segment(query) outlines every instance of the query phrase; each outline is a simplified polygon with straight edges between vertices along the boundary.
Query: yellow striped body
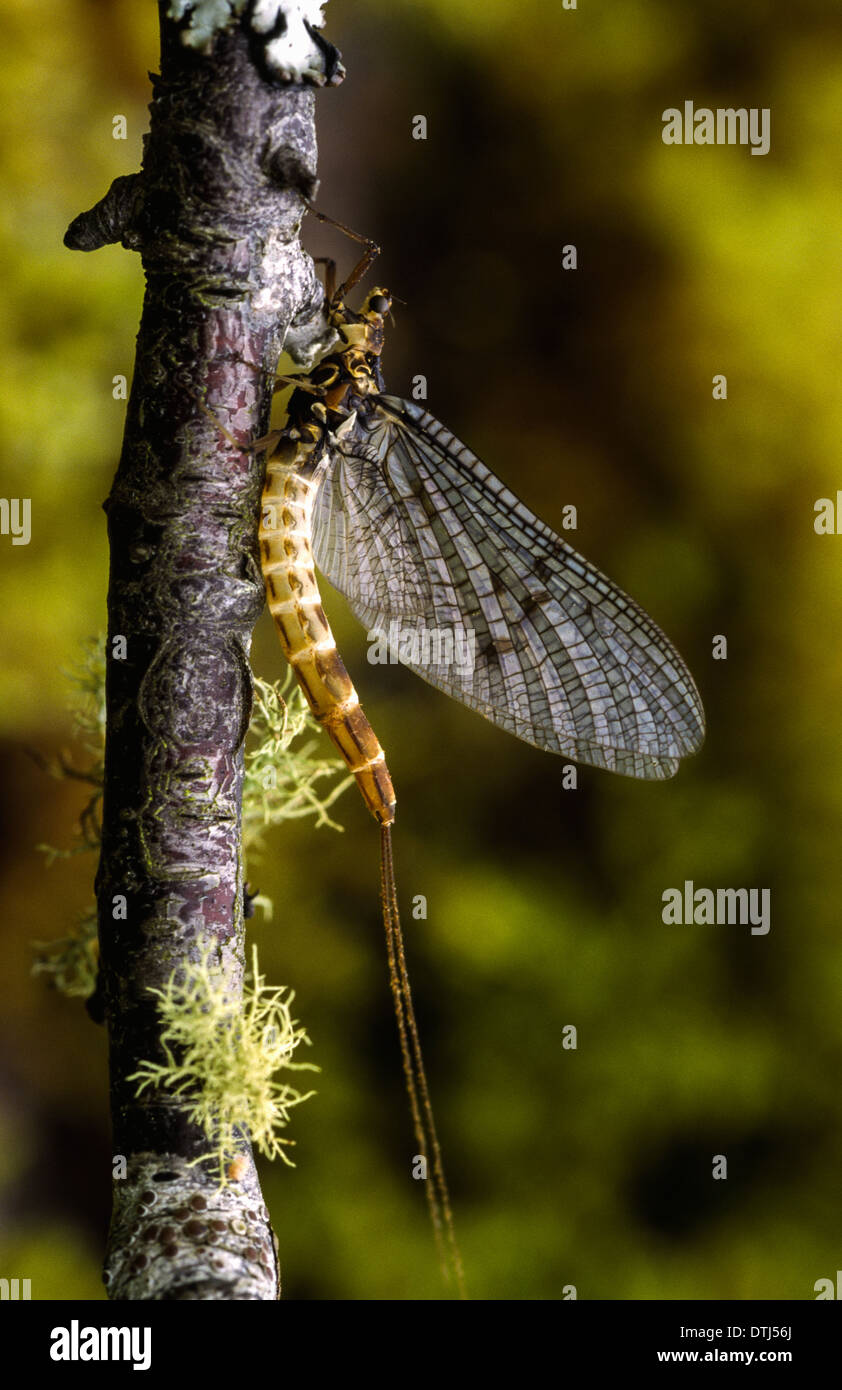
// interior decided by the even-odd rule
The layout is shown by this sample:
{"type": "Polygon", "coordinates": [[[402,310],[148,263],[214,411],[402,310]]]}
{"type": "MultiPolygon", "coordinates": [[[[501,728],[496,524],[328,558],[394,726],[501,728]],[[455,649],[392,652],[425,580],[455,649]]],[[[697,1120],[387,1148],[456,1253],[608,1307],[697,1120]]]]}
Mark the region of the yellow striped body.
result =
{"type": "Polygon", "coordinates": [[[267,462],[259,534],[259,549],[268,602],[284,651],[314,715],[322,725],[354,775],[369,810],[382,826],[394,822],[395,796],[384,753],[364,713],[350,677],[340,657],[322,603],[315,575],[311,538],[312,509],[319,480],[311,459],[319,443],[316,429],[311,437],[295,441],[285,436],[267,462]]]}

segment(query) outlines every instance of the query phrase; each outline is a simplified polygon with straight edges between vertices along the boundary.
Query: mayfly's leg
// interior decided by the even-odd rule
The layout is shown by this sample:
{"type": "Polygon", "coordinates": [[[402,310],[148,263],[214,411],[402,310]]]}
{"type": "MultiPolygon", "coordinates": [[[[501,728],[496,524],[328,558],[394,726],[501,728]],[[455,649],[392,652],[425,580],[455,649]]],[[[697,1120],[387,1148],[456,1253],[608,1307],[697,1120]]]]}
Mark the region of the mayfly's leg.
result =
{"type": "Polygon", "coordinates": [[[225,439],[237,450],[244,453],[260,453],[276,446],[283,432],[279,430],[272,431],[267,435],[254,441],[250,444],[244,444],[237,440],[218,418],[214,411],[210,409],[193,387],[186,382],[182,382],[184,389],[193,397],[200,409],[212,422],[225,439]]]}
{"type": "Polygon", "coordinates": [[[254,449],[254,445],[245,445],[238,441],[222,423],[214,412],[207,405],[196,390],[186,381],[181,381],[181,385],[193,398],[200,409],[213,423],[225,439],[237,450],[241,452],[248,452],[254,449]]]}
{"type": "Polygon", "coordinates": [[[369,240],[368,248],[360,260],[343,283],[337,289],[334,296],[334,302],[339,303],[344,301],[348,293],[367,273],[374,261],[380,253],[380,247],[375,243],[369,240]]]}
{"type": "Polygon", "coordinates": [[[271,448],[275,448],[282,436],[284,431],[277,429],[272,431],[268,434],[256,440],[253,444],[249,446],[250,451],[255,453],[266,452],[271,448]]]}
{"type": "MultiPolygon", "coordinates": [[[[226,440],[237,450],[248,453],[259,453],[275,447],[284,431],[276,429],[246,445],[237,440],[202,399],[198,392],[186,382],[182,382],[183,386],[196,402],[200,409],[213,423],[226,440]]],[[[280,376],[274,379],[273,394],[291,386],[321,397],[325,394],[325,388],[311,384],[305,376],[280,376]]]]}
{"type": "Polygon", "coordinates": [[[307,199],[302,197],[302,201],[309,212],[322,222],[335,227],[366,248],[360,260],[343,283],[329,298],[331,302],[342,302],[347,294],[364,276],[380,253],[380,247],[372,240],[356,232],[345,224],[319,211],[309,203],[307,199]]]}
{"type": "Polygon", "coordinates": [[[327,393],[325,387],[311,383],[306,376],[298,376],[280,375],[275,378],[273,393],[283,390],[288,386],[293,386],[317,396],[323,396],[327,393]]]}

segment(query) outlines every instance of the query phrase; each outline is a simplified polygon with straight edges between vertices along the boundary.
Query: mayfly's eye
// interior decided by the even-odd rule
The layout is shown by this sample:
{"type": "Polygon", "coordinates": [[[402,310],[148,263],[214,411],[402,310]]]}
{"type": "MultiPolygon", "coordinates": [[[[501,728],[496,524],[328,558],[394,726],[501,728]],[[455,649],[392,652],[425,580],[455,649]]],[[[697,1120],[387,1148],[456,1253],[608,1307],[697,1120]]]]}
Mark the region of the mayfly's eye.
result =
{"type": "Polygon", "coordinates": [[[373,295],[369,300],[369,309],[377,314],[384,315],[389,312],[390,306],[390,300],[383,295],[373,295]]]}

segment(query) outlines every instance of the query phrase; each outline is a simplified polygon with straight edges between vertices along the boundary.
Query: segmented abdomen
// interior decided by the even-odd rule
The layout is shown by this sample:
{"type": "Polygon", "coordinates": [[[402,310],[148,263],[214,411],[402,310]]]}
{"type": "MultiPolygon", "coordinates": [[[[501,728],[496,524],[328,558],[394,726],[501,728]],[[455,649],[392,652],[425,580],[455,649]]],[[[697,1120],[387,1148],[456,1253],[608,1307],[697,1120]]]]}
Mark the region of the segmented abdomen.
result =
{"type": "Polygon", "coordinates": [[[293,444],[286,438],[267,462],[259,535],[260,560],[267,592],[267,599],[282,645],[315,718],[323,725],[357,781],[367,807],[382,826],[394,822],[395,795],[383,750],[360,705],[356,690],[340,657],[319,594],[310,539],[313,502],[318,483],[307,456],[312,452],[312,443],[293,444]]]}

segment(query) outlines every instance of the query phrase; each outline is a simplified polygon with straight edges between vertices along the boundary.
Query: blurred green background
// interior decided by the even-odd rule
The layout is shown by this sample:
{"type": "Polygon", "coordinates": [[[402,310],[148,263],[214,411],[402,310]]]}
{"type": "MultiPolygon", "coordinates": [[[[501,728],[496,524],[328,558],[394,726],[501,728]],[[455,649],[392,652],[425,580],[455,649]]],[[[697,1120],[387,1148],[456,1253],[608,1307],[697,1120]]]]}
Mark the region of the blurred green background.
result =
{"type": "MultiPolygon", "coordinates": [[[[377,239],[385,249],[373,279],[402,297],[385,361],[389,390],[408,395],[414,374],[428,376],[430,410],[460,435],[551,525],[577,504],[576,544],[649,610],[687,657],[707,705],[708,743],[671,783],[650,786],[581,768],[578,791],[561,790],[561,762],[496,731],[401,669],[368,665],[364,635],[339,598],[327,596],[338,640],[389,758],[398,791],[397,862],[417,1005],[471,1294],[485,1298],[556,1299],[573,1283],[581,1299],[806,1298],[842,1264],[840,1173],[842,739],[842,539],[814,534],[814,502],[839,488],[842,24],[836,3],[631,0],[567,11],[530,0],[331,0],[327,32],[344,52],[347,82],[317,96],[322,208],[377,239]],[[683,104],[771,107],[771,152],[663,145],[661,111],[683,104]],[[772,929],[663,925],[660,894],[688,878],[703,886],[771,888],[772,929]],[[561,247],[576,243],[580,269],[561,271],[561,247]],[[728,375],[728,402],[712,400],[712,376],[728,375]],[[713,1155],[728,1156],[728,1181],[712,1181],[713,1155]],[[728,660],[711,660],[713,635],[728,636],[728,660]],[[414,894],[427,896],[426,922],[408,912],[414,894]],[[428,140],[411,139],[414,115],[427,116],[428,140]],[[577,1025],[578,1050],[562,1049],[563,1028],[577,1025]]],[[[36,0],[7,0],[2,65],[2,495],[32,498],[32,543],[0,537],[3,595],[0,689],[2,960],[0,985],[0,1275],[32,1278],[34,1298],[96,1298],[111,1190],[105,1040],[81,1007],[29,977],[33,940],[61,936],[90,903],[92,855],[45,867],[36,843],[68,844],[85,789],[45,778],[26,753],[70,746],[65,669],[105,622],[105,498],[118,455],[124,406],[111,398],[111,377],[130,373],[143,284],[139,259],[114,246],[86,257],[62,249],[65,225],[138,163],[157,48],[153,0],[54,0],[49,27],[36,0]],[[114,114],[128,116],[128,141],[110,138],[114,114]]],[[[412,1149],[377,909],[377,835],[355,790],[338,803],[344,834],[300,824],[276,834],[250,879],[275,900],[274,921],[252,923],[269,980],[292,986],[319,1065],[318,1096],[294,1113],[295,1169],[263,1168],[289,1298],[439,1298],[441,1291],[421,1189],[407,1177],[412,1149]]],[[[265,615],[255,637],[255,669],[274,679],[284,664],[265,615]]],[[[305,242],[349,267],[355,248],[337,234],[309,224],[305,242]]]]}

